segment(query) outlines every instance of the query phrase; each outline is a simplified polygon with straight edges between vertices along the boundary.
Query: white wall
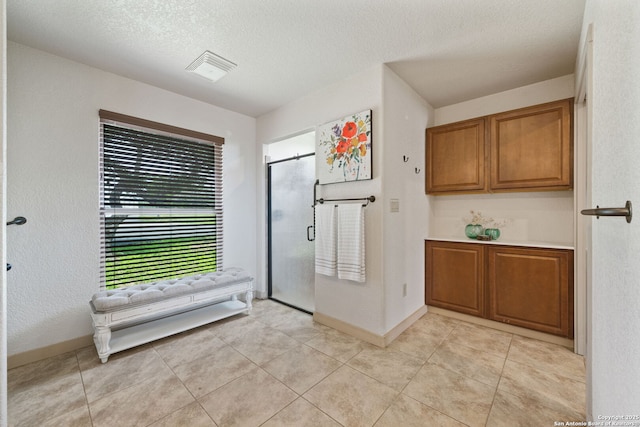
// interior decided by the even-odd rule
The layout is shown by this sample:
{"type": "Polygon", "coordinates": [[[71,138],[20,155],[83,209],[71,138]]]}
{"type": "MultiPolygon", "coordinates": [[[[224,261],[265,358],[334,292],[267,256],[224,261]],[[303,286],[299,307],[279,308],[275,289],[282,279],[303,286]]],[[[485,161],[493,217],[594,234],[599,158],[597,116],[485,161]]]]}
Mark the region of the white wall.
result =
{"type": "Polygon", "coordinates": [[[270,162],[290,158],[299,155],[304,155],[316,152],[315,151],[315,132],[312,130],[298,135],[294,135],[283,140],[268,144],[263,146],[263,155],[268,156],[270,162]]]}
{"type": "Polygon", "coordinates": [[[574,75],[571,74],[557,78],[486,96],[439,108],[435,110],[435,118],[434,125],[440,125],[463,120],[534,105],[574,97],[574,75]]]}
{"type": "Polygon", "coordinates": [[[256,176],[255,119],[219,108],[14,43],[8,42],[8,143],[7,212],[10,217],[25,216],[28,221],[25,225],[7,228],[7,255],[14,267],[8,276],[8,354],[16,354],[92,334],[88,300],[99,288],[98,157],[99,108],[224,137],[224,214],[224,265],[244,267],[252,272],[256,270],[256,219],[255,212],[256,176]]]}
{"type": "MultiPolygon", "coordinates": [[[[565,246],[574,246],[574,206],[572,191],[557,192],[506,193],[494,194],[439,196],[430,196],[431,202],[430,228],[432,237],[465,238],[463,217],[469,216],[469,210],[481,211],[485,216],[495,219],[508,219],[510,224],[501,229],[501,240],[506,242],[559,244],[565,246]]],[[[553,101],[574,97],[574,74],[554,79],[441,108],[435,109],[435,124],[440,125],[500,112],[553,101]]]]}
{"type": "MultiPolygon", "coordinates": [[[[580,47],[583,48],[588,26],[593,22],[593,93],[589,94],[592,107],[592,203],[602,206],[623,206],[627,199],[640,204],[640,169],[637,162],[640,157],[640,83],[640,3],[635,0],[587,0],[580,47]]],[[[588,384],[587,413],[593,420],[602,421],[601,416],[626,415],[640,415],[640,341],[637,336],[640,329],[640,262],[640,221],[635,217],[630,225],[621,218],[602,218],[592,220],[592,267],[593,277],[590,296],[591,311],[587,353],[587,380],[588,384]]]]}
{"type": "MultiPolygon", "coordinates": [[[[372,109],[373,159],[373,180],[324,185],[318,188],[318,197],[331,198],[344,198],[363,197],[374,195],[379,198],[382,192],[381,171],[382,161],[376,150],[381,146],[382,134],[381,100],[382,94],[382,65],[360,73],[351,78],[300,99],[258,118],[257,123],[257,144],[265,144],[336,119],[367,109],[372,109]]],[[[377,334],[382,334],[384,329],[383,314],[382,251],[382,204],[377,202],[367,206],[365,215],[366,239],[366,282],[362,284],[321,275],[316,275],[315,288],[315,304],[317,312],[377,334]]],[[[264,223],[258,231],[262,241],[259,247],[265,248],[264,223]]],[[[264,278],[266,268],[263,263],[261,282],[264,291],[264,278]]],[[[260,200],[260,211],[264,212],[264,195],[260,200]]],[[[264,161],[259,161],[256,165],[264,171],[264,161]]],[[[266,252],[259,256],[262,260],[266,260],[266,252]]],[[[264,184],[260,183],[258,188],[264,188],[264,184]]]]}
{"type": "Polygon", "coordinates": [[[433,113],[431,107],[394,73],[385,66],[379,66],[292,103],[257,119],[257,143],[266,143],[365,109],[372,109],[373,159],[373,180],[325,185],[319,191],[319,196],[330,198],[376,196],[376,202],[366,207],[366,283],[360,284],[316,274],[316,312],[360,328],[379,336],[383,335],[424,305],[424,277],[423,240],[427,233],[427,220],[428,202],[424,192],[424,130],[433,113]],[[400,213],[390,213],[390,199],[397,199],[400,204],[400,213]],[[402,287],[407,283],[407,296],[403,296],[402,287]],[[403,160],[403,156],[409,157],[407,164],[403,160]],[[415,168],[420,169],[420,174],[415,173],[415,168]]]}
{"type": "Polygon", "coordinates": [[[429,199],[425,193],[425,130],[429,122],[433,120],[433,109],[411,88],[390,69],[384,66],[383,94],[384,124],[383,132],[384,142],[382,149],[383,163],[383,213],[383,234],[384,238],[383,255],[383,273],[385,289],[384,299],[385,305],[385,332],[389,331],[424,305],[424,239],[428,234],[429,199]],[[390,204],[392,199],[398,200],[400,209],[395,213],[390,212],[390,204]],[[403,284],[407,285],[406,297],[403,294],[403,284]]]}

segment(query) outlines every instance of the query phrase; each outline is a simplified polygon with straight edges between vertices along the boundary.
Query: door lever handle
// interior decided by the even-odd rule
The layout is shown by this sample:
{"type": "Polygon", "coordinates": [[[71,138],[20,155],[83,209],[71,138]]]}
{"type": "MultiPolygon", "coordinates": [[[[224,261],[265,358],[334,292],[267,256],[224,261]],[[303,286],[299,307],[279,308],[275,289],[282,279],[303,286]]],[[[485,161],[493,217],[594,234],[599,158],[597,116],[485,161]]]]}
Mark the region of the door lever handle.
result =
{"type": "Polygon", "coordinates": [[[581,215],[587,215],[596,216],[598,220],[600,216],[622,216],[626,217],[627,223],[631,223],[632,219],[632,205],[631,201],[627,201],[624,208],[601,208],[598,206],[594,209],[586,209],[581,211],[581,215]]]}
{"type": "Polygon", "coordinates": [[[25,217],[19,216],[17,217],[16,217],[12,220],[7,222],[6,225],[22,225],[26,223],[27,221],[25,217]]]}

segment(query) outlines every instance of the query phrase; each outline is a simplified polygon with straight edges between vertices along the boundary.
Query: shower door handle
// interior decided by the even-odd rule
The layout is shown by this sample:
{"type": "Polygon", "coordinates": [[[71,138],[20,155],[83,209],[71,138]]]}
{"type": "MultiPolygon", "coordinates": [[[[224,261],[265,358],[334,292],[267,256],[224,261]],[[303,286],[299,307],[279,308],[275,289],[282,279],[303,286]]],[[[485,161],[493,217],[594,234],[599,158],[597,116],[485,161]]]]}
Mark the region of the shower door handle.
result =
{"type": "Polygon", "coordinates": [[[310,237],[310,229],[315,228],[313,227],[315,226],[311,225],[307,227],[307,240],[310,241],[314,241],[315,239],[315,229],[314,232],[314,236],[312,237],[310,237]]]}

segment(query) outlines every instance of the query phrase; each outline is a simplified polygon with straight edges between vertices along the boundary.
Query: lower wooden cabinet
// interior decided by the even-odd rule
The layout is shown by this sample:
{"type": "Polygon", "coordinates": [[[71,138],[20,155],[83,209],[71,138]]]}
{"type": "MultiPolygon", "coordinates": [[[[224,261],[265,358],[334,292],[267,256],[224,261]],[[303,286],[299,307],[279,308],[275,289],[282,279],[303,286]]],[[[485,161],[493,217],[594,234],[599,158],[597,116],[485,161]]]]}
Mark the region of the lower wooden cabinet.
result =
{"type": "Polygon", "coordinates": [[[573,339],[573,251],[569,250],[536,248],[435,241],[427,240],[425,244],[425,294],[426,304],[573,339]]]}
{"type": "Polygon", "coordinates": [[[566,337],[573,337],[573,251],[492,246],[487,248],[487,260],[488,318],[494,320],[566,337]]]}
{"type": "Polygon", "coordinates": [[[426,281],[426,304],[431,305],[481,317],[485,317],[485,295],[483,281],[485,266],[483,245],[472,244],[426,241],[425,249],[426,253],[425,273],[426,281]]]}

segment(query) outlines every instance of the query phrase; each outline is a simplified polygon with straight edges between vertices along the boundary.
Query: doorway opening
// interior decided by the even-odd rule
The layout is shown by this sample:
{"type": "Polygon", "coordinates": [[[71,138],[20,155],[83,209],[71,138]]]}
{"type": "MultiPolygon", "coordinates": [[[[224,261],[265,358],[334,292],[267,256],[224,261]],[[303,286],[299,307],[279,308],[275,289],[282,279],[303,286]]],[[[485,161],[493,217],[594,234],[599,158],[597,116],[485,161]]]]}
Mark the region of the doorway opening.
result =
{"type": "MultiPolygon", "coordinates": [[[[267,217],[268,251],[268,298],[311,314],[315,309],[315,260],[313,190],[315,179],[315,155],[312,151],[302,155],[296,154],[267,162],[267,217]]],[[[280,157],[293,150],[314,149],[316,133],[312,132],[276,143],[269,146],[269,153],[275,153],[280,157]]]]}

